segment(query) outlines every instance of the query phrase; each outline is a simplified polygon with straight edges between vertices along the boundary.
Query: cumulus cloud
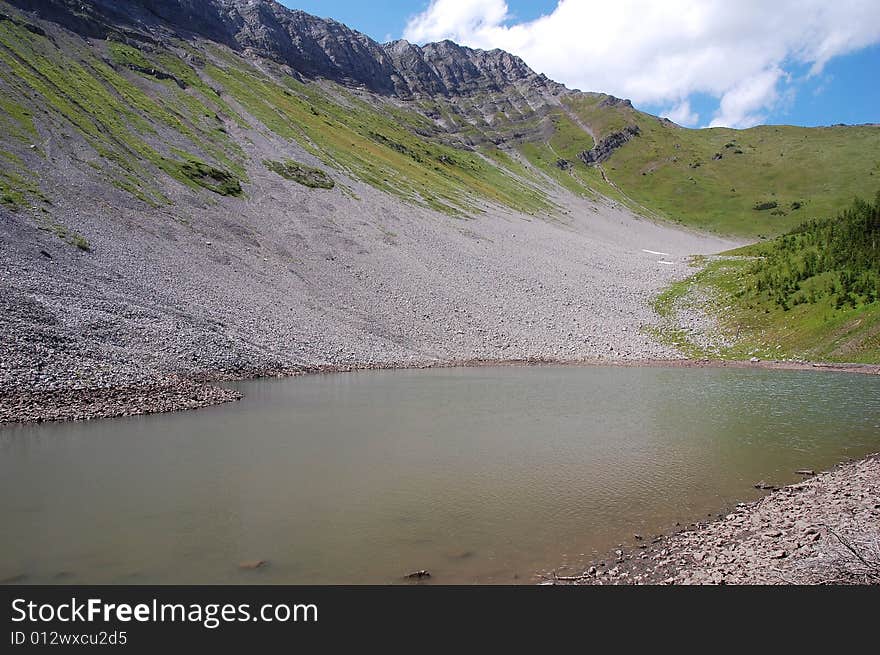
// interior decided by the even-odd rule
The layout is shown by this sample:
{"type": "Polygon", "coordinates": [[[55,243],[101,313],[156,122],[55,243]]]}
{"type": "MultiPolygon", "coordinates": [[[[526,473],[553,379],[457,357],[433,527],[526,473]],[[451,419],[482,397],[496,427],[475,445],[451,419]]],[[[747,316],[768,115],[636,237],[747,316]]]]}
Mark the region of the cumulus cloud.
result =
{"type": "Polygon", "coordinates": [[[710,124],[743,127],[759,123],[785,94],[780,88],[793,65],[809,66],[811,75],[819,74],[830,59],[880,41],[880,3],[876,0],[703,0],[560,0],[553,11],[532,21],[515,22],[505,0],[432,0],[426,10],[410,19],[403,37],[418,43],[448,39],[473,47],[505,49],[522,57],[533,68],[576,89],[603,91],[631,99],[636,103],[673,107],[668,112],[694,124],[700,119],[690,109],[689,96],[700,93],[718,98],[719,106],[710,124]]]}
{"type": "Polygon", "coordinates": [[[700,118],[699,114],[691,110],[690,100],[683,100],[676,105],[665,112],[661,112],[661,116],[668,118],[679,125],[690,126],[696,126],[699,122],[700,118]]]}
{"type": "Polygon", "coordinates": [[[761,110],[774,105],[779,97],[777,90],[778,82],[783,75],[783,71],[776,66],[744,79],[722,95],[719,110],[711,122],[711,127],[722,126],[754,125],[763,121],[765,117],[761,110]]]}

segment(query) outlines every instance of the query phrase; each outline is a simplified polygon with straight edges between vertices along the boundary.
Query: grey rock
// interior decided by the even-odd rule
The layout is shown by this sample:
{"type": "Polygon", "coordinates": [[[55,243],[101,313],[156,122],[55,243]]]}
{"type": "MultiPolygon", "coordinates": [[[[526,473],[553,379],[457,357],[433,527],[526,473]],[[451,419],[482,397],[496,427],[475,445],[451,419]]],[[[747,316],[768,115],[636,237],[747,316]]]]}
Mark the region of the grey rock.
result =
{"type": "Polygon", "coordinates": [[[640,135],[640,128],[636,125],[630,125],[620,131],[612,133],[597,143],[591,150],[582,152],[578,156],[584,163],[590,166],[602,163],[609,158],[616,150],[624,145],[633,138],[640,135]]]}
{"type": "Polygon", "coordinates": [[[423,95],[458,95],[483,90],[498,90],[517,83],[546,85],[550,89],[562,89],[559,85],[531,70],[520,58],[500,50],[484,51],[467,48],[448,41],[420,46],[401,40],[382,44],[336,21],[317,17],[299,10],[290,9],[272,0],[108,0],[12,0],[12,4],[91,37],[102,37],[117,32],[118,25],[188,38],[195,34],[243,52],[250,52],[288,66],[299,75],[310,78],[324,78],[350,85],[360,85],[373,92],[404,97],[423,95]]]}

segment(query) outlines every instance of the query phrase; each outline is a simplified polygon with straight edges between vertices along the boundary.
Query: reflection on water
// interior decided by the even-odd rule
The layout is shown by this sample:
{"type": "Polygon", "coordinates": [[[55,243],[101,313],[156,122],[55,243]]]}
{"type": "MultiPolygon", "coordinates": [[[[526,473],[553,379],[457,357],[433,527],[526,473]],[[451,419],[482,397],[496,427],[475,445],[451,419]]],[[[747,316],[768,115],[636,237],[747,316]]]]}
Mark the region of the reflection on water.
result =
{"type": "Polygon", "coordinates": [[[632,538],[633,533],[650,534],[718,512],[740,499],[755,498],[755,481],[791,482],[797,468],[824,468],[848,456],[857,457],[880,447],[880,378],[831,373],[727,369],[502,367],[492,368],[369,372],[241,383],[244,402],[193,412],[85,423],[16,427],[0,430],[0,580],[40,583],[387,583],[418,569],[429,569],[437,582],[530,582],[535,572],[566,562],[573,566],[632,538]],[[269,567],[239,571],[239,561],[268,559],[269,567]]]}

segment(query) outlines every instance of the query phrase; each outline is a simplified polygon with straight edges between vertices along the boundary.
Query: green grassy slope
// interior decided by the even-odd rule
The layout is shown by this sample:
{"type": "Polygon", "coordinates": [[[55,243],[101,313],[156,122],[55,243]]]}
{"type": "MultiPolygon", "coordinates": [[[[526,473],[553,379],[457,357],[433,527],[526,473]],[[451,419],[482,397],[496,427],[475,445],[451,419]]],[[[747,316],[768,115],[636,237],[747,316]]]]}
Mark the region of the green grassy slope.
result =
{"type": "Polygon", "coordinates": [[[776,235],[804,221],[828,215],[851,199],[874,180],[880,183],[880,127],[852,127],[808,128],[764,126],[742,131],[724,129],[688,130],[650,120],[642,120],[637,146],[624,146],[609,162],[609,176],[637,200],[662,212],[672,219],[703,229],[748,236],[776,235]]]}
{"type": "Polygon", "coordinates": [[[554,206],[537,179],[522,178],[521,166],[499,154],[451,145],[442,138],[436,125],[415,110],[385,99],[361,97],[335,83],[305,84],[264,64],[261,70],[233,52],[213,44],[171,43],[166,46],[95,41],[91,47],[72,35],[45,36],[29,29],[23,21],[0,20],[0,92],[4,137],[1,151],[4,161],[0,190],[4,205],[15,207],[38,201],[41,191],[16,152],[42,140],[46,131],[77,132],[93,150],[88,163],[109,183],[154,206],[170,202],[161,190],[163,173],[182,185],[233,197],[246,194],[248,160],[239,142],[227,132],[228,122],[244,129],[266,130],[299,143],[332,169],[342,170],[393,195],[454,215],[478,212],[481,203],[494,202],[528,214],[552,211],[554,206]]]}
{"type": "Polygon", "coordinates": [[[820,128],[765,126],[742,130],[720,128],[693,130],[642,113],[622,103],[603,105],[603,96],[588,95],[569,101],[570,108],[601,138],[628,125],[637,125],[642,133],[616,151],[603,167],[609,179],[634,200],[672,220],[704,230],[749,237],[776,236],[805,221],[830,215],[864,190],[880,183],[880,126],[840,126],[820,128]]]}
{"type": "Polygon", "coordinates": [[[692,357],[711,356],[739,359],[755,356],[774,359],[791,358],[824,361],[880,363],[880,199],[873,204],[858,202],[835,219],[812,222],[774,240],[732,251],[728,256],[710,263],[698,274],[669,288],[654,304],[665,325],[660,334],[667,342],[678,344],[692,357]],[[716,316],[721,330],[733,343],[712,353],[677,328],[676,312],[689,297],[700,297],[699,304],[716,316]]]}
{"type": "Polygon", "coordinates": [[[435,128],[423,116],[385,100],[379,107],[336,85],[305,84],[289,77],[283,78],[283,83],[254,69],[242,61],[233,61],[224,66],[208,65],[204,73],[276,134],[298,141],[329,166],[342,169],[386,192],[449,213],[476,211],[476,200],[488,200],[528,213],[550,210],[551,205],[543,192],[531,186],[494,160],[482,157],[475,151],[453,147],[440,141],[423,137],[415,130],[428,131],[435,128]]]}
{"type": "MultiPolygon", "coordinates": [[[[0,84],[5,102],[29,108],[18,113],[30,119],[13,138],[20,143],[41,141],[31,124],[37,118],[42,125],[58,127],[63,135],[74,129],[92,147],[94,158],[88,162],[110,183],[153,205],[168,202],[158,187],[148,182],[155,173],[163,172],[181,184],[193,188],[203,187],[225,195],[241,195],[240,181],[245,181],[243,155],[239,146],[227,136],[217,112],[225,109],[207,89],[191,86],[185,90],[170,80],[162,81],[155,92],[149,94],[123,74],[124,66],[116,67],[74,38],[60,42],[28,30],[24,25],[0,20],[0,84]]],[[[12,191],[23,195],[36,195],[33,187],[21,185],[12,191]]],[[[13,168],[4,175],[26,176],[26,171],[13,168]]]]}

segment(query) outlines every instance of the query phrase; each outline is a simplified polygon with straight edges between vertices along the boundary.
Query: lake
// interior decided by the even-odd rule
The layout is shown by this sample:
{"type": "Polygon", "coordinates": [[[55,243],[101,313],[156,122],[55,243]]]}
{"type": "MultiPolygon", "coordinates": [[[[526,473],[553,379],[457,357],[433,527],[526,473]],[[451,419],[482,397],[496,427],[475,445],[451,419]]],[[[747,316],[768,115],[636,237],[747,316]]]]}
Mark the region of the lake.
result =
{"type": "Polygon", "coordinates": [[[530,583],[538,572],[558,568],[569,572],[640,534],[648,537],[726,510],[738,501],[758,498],[755,482],[790,483],[799,468],[821,469],[880,449],[880,377],[827,372],[713,368],[513,366],[364,372],[252,381],[233,384],[247,396],[242,402],[191,412],[86,422],[0,428],[0,579],[6,582],[83,584],[87,583],[398,583],[409,572],[427,568],[437,583],[530,583]],[[242,571],[240,561],[268,560],[268,566],[242,571]]]}

